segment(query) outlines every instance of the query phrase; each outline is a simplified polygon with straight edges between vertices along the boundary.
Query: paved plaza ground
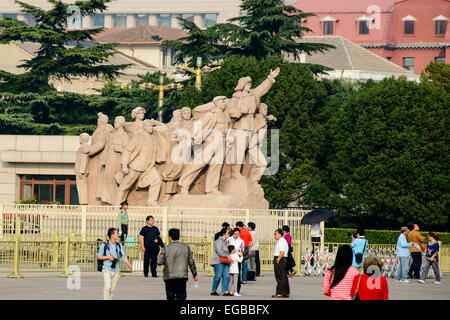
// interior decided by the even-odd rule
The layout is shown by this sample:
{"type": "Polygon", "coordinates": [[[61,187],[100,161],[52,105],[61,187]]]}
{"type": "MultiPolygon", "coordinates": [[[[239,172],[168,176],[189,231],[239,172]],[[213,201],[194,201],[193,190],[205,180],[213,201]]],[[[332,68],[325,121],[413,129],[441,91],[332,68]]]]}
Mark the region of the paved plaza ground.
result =
{"type": "MultiPolygon", "coordinates": [[[[103,298],[103,279],[101,273],[81,273],[81,288],[72,290],[67,288],[67,279],[58,277],[58,273],[24,273],[22,279],[10,279],[4,273],[0,275],[0,300],[99,300],[103,298]]],[[[187,285],[188,299],[193,300],[273,300],[271,296],[275,289],[275,280],[272,272],[265,272],[263,277],[259,277],[256,282],[250,282],[241,288],[242,297],[213,297],[209,295],[213,278],[200,274],[199,287],[194,289],[191,278],[187,285]]],[[[160,300],[165,299],[164,283],[162,277],[154,278],[144,278],[141,273],[132,273],[120,278],[115,295],[114,300],[160,300]]],[[[408,284],[397,283],[392,279],[388,279],[389,291],[389,298],[393,300],[437,300],[441,299],[450,300],[450,276],[443,276],[441,285],[434,284],[434,279],[429,279],[425,285],[412,281],[408,284]]],[[[290,280],[291,294],[290,300],[329,300],[322,293],[321,289],[323,277],[296,277],[290,280]]]]}

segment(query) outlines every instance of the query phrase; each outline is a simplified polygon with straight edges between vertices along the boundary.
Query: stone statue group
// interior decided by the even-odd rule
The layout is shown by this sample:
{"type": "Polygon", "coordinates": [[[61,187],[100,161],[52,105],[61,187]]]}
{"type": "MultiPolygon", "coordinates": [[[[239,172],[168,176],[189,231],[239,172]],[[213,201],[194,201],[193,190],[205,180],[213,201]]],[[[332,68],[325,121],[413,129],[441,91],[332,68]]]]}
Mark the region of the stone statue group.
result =
{"type": "Polygon", "coordinates": [[[171,121],[167,124],[151,119],[145,119],[145,108],[139,107],[132,110],[133,122],[127,122],[123,116],[115,117],[114,126],[108,124],[108,116],[102,113],[98,114],[97,128],[91,137],[86,132],[80,135],[80,147],[76,154],[75,170],[80,204],[101,205],[118,205],[126,200],[133,205],[159,206],[163,203],[203,205],[199,203],[222,197],[227,204],[214,202],[209,206],[245,206],[250,204],[232,204],[234,198],[253,198],[258,197],[263,199],[252,199],[258,202],[265,199],[259,182],[267,165],[267,161],[259,149],[267,129],[267,121],[276,121],[275,117],[267,114],[267,105],[260,102],[261,97],[267,93],[275,82],[280,70],[276,68],[258,87],[252,89],[252,78],[244,77],[239,80],[231,99],[224,96],[215,97],[211,102],[196,107],[192,110],[186,107],[174,111],[171,121]]]}

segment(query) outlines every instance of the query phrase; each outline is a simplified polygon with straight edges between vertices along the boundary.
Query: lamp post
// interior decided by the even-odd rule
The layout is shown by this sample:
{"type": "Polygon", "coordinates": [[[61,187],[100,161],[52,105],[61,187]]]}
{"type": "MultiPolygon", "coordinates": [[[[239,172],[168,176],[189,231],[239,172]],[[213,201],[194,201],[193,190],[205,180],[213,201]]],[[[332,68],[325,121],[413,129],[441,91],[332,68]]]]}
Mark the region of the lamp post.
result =
{"type": "Polygon", "coordinates": [[[163,112],[162,108],[164,103],[164,91],[171,90],[175,89],[180,90],[183,88],[183,85],[174,83],[170,83],[166,85],[164,85],[164,78],[161,74],[159,81],[159,85],[156,85],[150,82],[146,83],[143,83],[139,85],[142,89],[151,89],[159,91],[158,104],[159,111],[158,112],[158,121],[163,122],[162,118],[163,112]]]}
{"type": "Polygon", "coordinates": [[[179,66],[177,67],[192,73],[195,74],[196,78],[195,86],[197,90],[201,90],[202,79],[202,75],[210,74],[212,72],[221,68],[221,66],[215,67],[211,67],[207,65],[206,65],[202,67],[202,57],[197,57],[197,69],[194,69],[187,66],[179,66]]]}

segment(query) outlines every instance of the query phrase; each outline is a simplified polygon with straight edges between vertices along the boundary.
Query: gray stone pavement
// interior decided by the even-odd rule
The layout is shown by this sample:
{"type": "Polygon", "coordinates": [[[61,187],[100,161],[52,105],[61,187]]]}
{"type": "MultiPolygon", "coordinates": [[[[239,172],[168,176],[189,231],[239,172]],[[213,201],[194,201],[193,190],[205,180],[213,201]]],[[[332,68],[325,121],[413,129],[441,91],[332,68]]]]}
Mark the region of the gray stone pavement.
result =
{"type": "MultiPolygon", "coordinates": [[[[0,273],[0,300],[100,300],[103,296],[103,279],[101,273],[81,273],[81,286],[79,290],[67,288],[67,279],[58,277],[58,273],[24,273],[22,279],[15,279],[7,278],[7,274],[0,273]]],[[[243,297],[213,297],[209,295],[213,278],[200,273],[199,287],[194,289],[192,279],[187,283],[188,299],[193,300],[269,300],[275,289],[275,280],[272,272],[263,272],[264,276],[257,278],[257,281],[243,285],[241,291],[243,297]]],[[[413,280],[408,284],[397,283],[392,279],[388,279],[389,291],[389,297],[393,300],[450,300],[450,275],[443,276],[441,285],[434,284],[434,279],[428,279],[426,284],[420,284],[413,280]]],[[[156,278],[144,278],[141,273],[132,273],[120,278],[116,290],[114,300],[161,300],[165,299],[164,283],[162,277],[156,278]]],[[[321,289],[323,277],[296,277],[290,280],[291,296],[290,300],[329,300],[322,293],[321,289]]]]}

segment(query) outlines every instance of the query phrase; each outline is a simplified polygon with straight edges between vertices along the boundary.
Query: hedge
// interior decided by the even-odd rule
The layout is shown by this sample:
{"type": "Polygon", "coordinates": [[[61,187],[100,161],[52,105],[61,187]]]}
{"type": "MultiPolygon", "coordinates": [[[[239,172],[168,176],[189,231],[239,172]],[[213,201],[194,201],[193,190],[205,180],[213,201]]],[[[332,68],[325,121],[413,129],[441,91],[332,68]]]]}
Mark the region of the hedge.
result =
{"type": "MultiPolygon", "coordinates": [[[[372,244],[396,244],[400,231],[388,230],[365,230],[365,238],[372,244]]],[[[354,233],[357,230],[353,229],[329,228],[325,228],[325,242],[349,243],[352,239],[346,235],[350,232],[354,233]]],[[[439,237],[439,241],[443,244],[450,244],[450,233],[436,232],[439,237]]],[[[427,237],[429,231],[421,231],[421,234],[427,237]]]]}

